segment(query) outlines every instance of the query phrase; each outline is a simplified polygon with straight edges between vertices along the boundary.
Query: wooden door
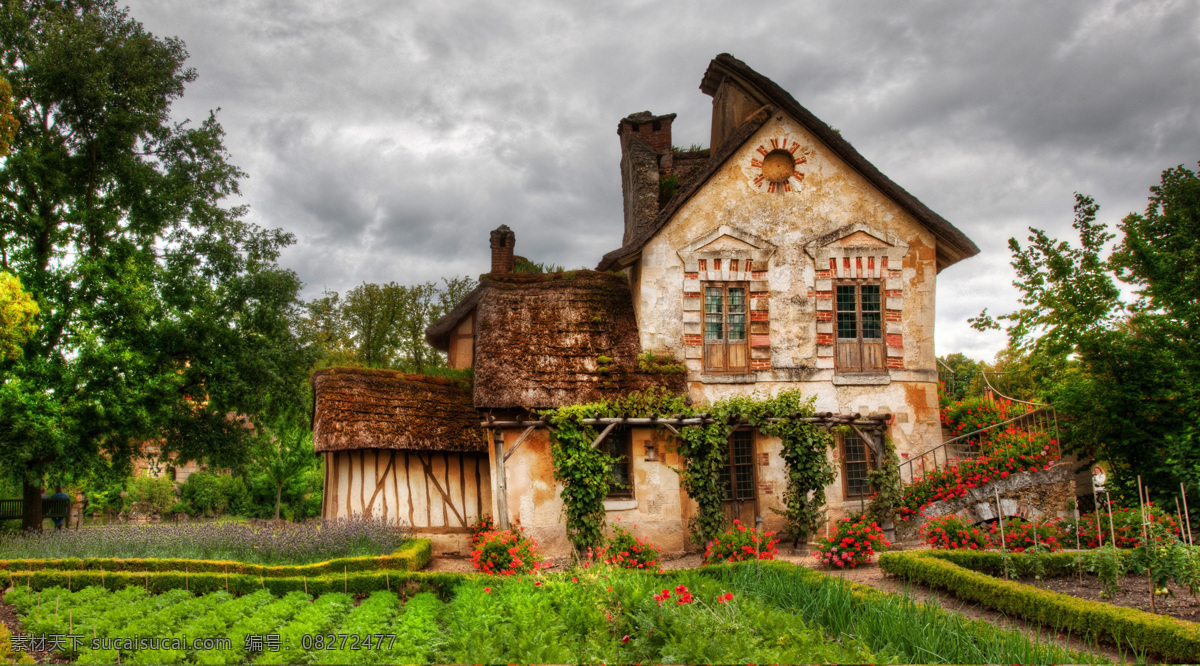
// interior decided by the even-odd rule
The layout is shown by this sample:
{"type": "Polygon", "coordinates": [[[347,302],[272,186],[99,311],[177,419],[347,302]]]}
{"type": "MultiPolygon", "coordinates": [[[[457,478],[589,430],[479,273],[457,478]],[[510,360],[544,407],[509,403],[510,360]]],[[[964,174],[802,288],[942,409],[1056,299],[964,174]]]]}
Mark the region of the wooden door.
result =
{"type": "Polygon", "coordinates": [[[755,445],[755,430],[739,430],[734,432],[729,441],[729,456],[727,464],[721,473],[720,480],[726,496],[723,507],[727,525],[731,526],[735,518],[748,527],[753,527],[758,511],[757,484],[756,471],[754,463],[755,445]]]}

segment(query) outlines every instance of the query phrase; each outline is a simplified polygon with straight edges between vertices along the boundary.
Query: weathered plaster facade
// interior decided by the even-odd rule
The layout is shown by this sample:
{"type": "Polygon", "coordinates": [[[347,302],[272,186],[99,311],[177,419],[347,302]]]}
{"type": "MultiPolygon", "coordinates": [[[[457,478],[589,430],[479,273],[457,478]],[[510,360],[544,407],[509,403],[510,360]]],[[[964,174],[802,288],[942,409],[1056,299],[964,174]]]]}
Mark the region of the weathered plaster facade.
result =
{"type": "MultiPolygon", "coordinates": [[[[677,213],[643,249],[633,274],[636,311],[643,349],[672,353],[686,360],[690,397],[697,403],[712,402],[731,395],[755,391],[770,395],[791,387],[816,397],[817,411],[895,414],[891,433],[901,455],[916,453],[941,443],[936,390],[937,373],[933,343],[936,266],[933,235],[888,197],[882,194],[795,120],[780,112],[773,115],[677,213]],[[842,377],[834,370],[832,353],[821,336],[831,335],[829,245],[842,256],[831,257],[878,276],[886,283],[886,330],[890,365],[884,374],[873,377],[842,377]],[[748,376],[724,377],[703,375],[699,346],[687,344],[701,336],[700,285],[708,279],[747,281],[751,287],[751,360],[766,360],[748,376]],[[768,192],[755,183],[762,148],[793,145],[803,179],[786,191],[768,192]],[[757,329],[755,315],[765,310],[766,330],[757,329]],[[726,261],[719,273],[710,266],[721,255],[726,261]],[[738,270],[730,272],[730,261],[738,261],[738,270]]],[[[832,509],[842,508],[842,487],[839,480],[827,490],[832,509]]]]}
{"type": "MultiPolygon", "coordinates": [[[[732,396],[795,389],[814,398],[817,412],[891,415],[889,433],[903,458],[941,444],[934,337],[936,279],[941,269],[979,252],[972,241],[877,170],[849,144],[772,82],[724,53],[711,62],[700,89],[713,97],[712,148],[680,153],[671,148],[670,131],[675,115],[632,114],[618,123],[625,214],[622,247],[603,257],[597,271],[623,270],[628,275],[636,333],[625,324],[641,350],[672,355],[686,366],[686,392],[698,406],[732,396]],[[720,365],[706,357],[705,290],[720,284],[725,306],[744,297],[744,337],[727,337],[720,365]],[[853,285],[859,331],[864,331],[867,287],[874,301],[872,335],[858,334],[856,348],[837,330],[838,288],[853,285]]],[[[672,555],[690,548],[688,525],[697,508],[679,485],[680,460],[665,432],[634,428],[632,450],[633,498],[607,502],[608,515],[672,555]],[[647,455],[647,444],[655,445],[656,460],[647,455]]],[[[493,494],[493,512],[499,513],[503,496],[510,520],[539,541],[546,556],[569,554],[560,485],[554,480],[550,436],[543,428],[530,434],[504,464],[507,487],[493,494]]],[[[752,447],[754,499],[731,510],[761,517],[766,528],[781,528],[786,475],[779,440],[756,433],[752,447]]],[[[468,299],[429,331],[430,342],[451,352],[455,367],[475,365],[490,353],[485,321],[464,319],[475,302],[468,299]]],[[[841,477],[826,489],[830,519],[862,506],[863,498],[847,498],[841,477]]],[[[576,370],[526,389],[532,397],[567,382],[576,402],[587,402],[579,384],[588,373],[576,370]]],[[[475,407],[517,411],[546,406],[505,399],[481,402],[477,373],[475,407]]],[[[498,245],[493,236],[493,268],[512,265],[495,257],[512,252],[511,241],[498,245]]],[[[500,465],[494,449],[489,450],[492,488],[500,488],[500,465]]],[[[522,430],[502,431],[506,451],[515,444],[522,430]]],[[[842,446],[828,453],[840,471],[842,446]]],[[[504,398],[503,386],[488,389],[504,398]]]]}

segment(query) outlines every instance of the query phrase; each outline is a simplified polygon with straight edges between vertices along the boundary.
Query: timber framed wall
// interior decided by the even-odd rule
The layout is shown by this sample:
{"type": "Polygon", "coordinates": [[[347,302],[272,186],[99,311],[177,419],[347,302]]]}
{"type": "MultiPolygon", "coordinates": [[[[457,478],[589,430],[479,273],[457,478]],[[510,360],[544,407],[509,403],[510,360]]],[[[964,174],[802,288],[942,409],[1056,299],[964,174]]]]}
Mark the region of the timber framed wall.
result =
{"type": "Polygon", "coordinates": [[[483,514],[491,512],[492,496],[488,457],[486,453],[417,450],[361,449],[357,450],[324,452],[326,470],[322,511],[323,518],[349,518],[353,516],[373,516],[410,525],[414,531],[430,533],[467,533],[468,525],[483,514]]]}

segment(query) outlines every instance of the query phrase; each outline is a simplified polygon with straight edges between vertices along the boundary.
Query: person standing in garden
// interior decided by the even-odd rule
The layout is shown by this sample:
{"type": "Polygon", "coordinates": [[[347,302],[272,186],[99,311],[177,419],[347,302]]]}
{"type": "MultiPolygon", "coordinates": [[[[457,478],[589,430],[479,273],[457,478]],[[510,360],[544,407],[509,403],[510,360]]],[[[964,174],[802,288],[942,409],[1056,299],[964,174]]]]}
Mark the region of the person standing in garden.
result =
{"type": "Polygon", "coordinates": [[[70,496],[64,492],[61,485],[56,486],[56,492],[48,499],[55,500],[67,500],[67,511],[63,511],[61,515],[57,515],[57,511],[52,518],[56,530],[63,528],[64,518],[69,514],[70,500],[70,496]]]}

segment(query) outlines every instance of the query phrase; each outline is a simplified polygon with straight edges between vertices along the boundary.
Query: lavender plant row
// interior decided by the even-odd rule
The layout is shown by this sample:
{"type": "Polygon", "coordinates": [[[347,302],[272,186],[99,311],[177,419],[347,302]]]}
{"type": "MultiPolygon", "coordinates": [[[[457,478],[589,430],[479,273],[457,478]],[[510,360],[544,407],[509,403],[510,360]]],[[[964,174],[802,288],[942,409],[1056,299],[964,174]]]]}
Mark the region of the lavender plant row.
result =
{"type": "Polygon", "coordinates": [[[308,564],[340,557],[376,556],[392,553],[408,539],[407,525],[375,518],[356,518],[316,521],[299,524],[257,525],[229,522],[145,525],[126,524],[87,527],[77,530],[27,532],[0,542],[0,559],[91,557],[218,559],[268,565],[308,564]]]}

